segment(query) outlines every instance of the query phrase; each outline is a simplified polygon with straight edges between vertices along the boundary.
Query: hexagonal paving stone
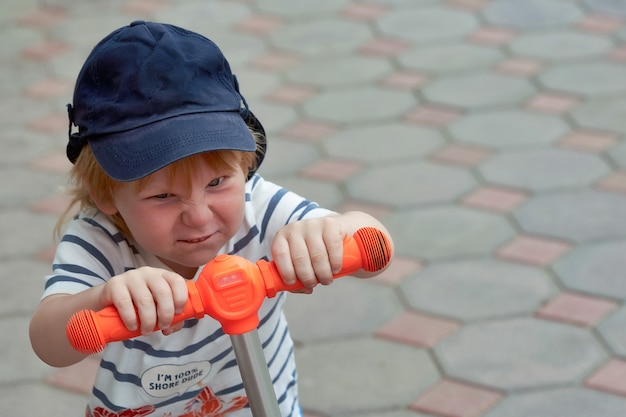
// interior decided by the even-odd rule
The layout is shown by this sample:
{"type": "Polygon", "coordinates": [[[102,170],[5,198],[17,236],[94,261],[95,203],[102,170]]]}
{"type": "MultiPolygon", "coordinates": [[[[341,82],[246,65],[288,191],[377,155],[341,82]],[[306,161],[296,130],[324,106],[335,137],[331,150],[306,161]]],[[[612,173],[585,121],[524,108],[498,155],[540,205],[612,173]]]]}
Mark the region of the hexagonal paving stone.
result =
{"type": "Polygon", "coordinates": [[[311,117],[340,123],[347,122],[368,122],[396,117],[417,105],[417,101],[410,92],[400,91],[393,91],[386,89],[374,87],[365,87],[356,89],[346,89],[322,93],[310,99],[303,104],[304,111],[311,117]]]}
{"type": "Polygon", "coordinates": [[[535,89],[529,81],[518,77],[488,73],[470,73],[456,76],[450,76],[438,78],[422,89],[423,93],[430,101],[462,107],[481,107],[516,104],[525,100],[535,93],[535,89]]]}
{"type": "Polygon", "coordinates": [[[258,0],[257,2],[259,9],[268,12],[292,17],[296,17],[300,15],[308,17],[315,14],[324,14],[336,12],[346,7],[348,0],[321,0],[313,2],[299,2],[295,3],[290,0],[258,0]]]}
{"type": "Polygon", "coordinates": [[[289,294],[286,304],[286,314],[289,319],[291,333],[294,339],[299,342],[304,342],[363,334],[372,332],[402,312],[403,308],[392,287],[387,287],[355,278],[340,278],[328,287],[318,286],[312,295],[289,294]],[[343,308],[349,304],[351,309],[343,308]]]}
{"type": "Polygon", "coordinates": [[[478,27],[478,22],[471,14],[460,11],[430,8],[418,8],[414,9],[407,8],[399,10],[391,11],[380,19],[379,18],[378,24],[383,33],[390,36],[408,39],[415,42],[429,42],[437,40],[459,39],[467,35],[478,27]]]}
{"type": "Polygon", "coordinates": [[[498,389],[508,390],[545,387],[557,384],[575,383],[606,361],[606,355],[590,331],[586,329],[532,318],[517,318],[515,319],[470,323],[442,341],[435,350],[447,375],[498,389]]]}
{"type": "Polygon", "coordinates": [[[452,123],[449,127],[449,131],[456,140],[502,149],[521,146],[548,144],[552,143],[562,137],[569,131],[569,127],[560,117],[521,110],[496,110],[494,111],[470,114],[452,123]]]}
{"type": "Polygon", "coordinates": [[[626,3],[619,0],[586,0],[585,2],[591,9],[601,13],[605,13],[611,15],[619,15],[626,18],[626,3]]]}
{"type": "Polygon", "coordinates": [[[622,272],[626,266],[626,240],[611,242],[596,243],[578,246],[553,264],[553,268],[565,286],[570,289],[612,298],[618,297],[626,301],[626,285],[622,272]]]}
{"type": "Polygon", "coordinates": [[[464,71],[476,69],[487,68],[493,65],[503,59],[502,53],[498,50],[494,48],[468,44],[454,43],[454,44],[418,47],[400,55],[398,59],[405,67],[417,70],[440,74],[459,71],[464,71]]]}
{"type": "Polygon", "coordinates": [[[509,316],[515,314],[531,314],[545,301],[555,294],[556,288],[546,272],[538,268],[489,259],[479,259],[432,264],[428,266],[402,283],[402,290],[411,306],[420,311],[427,311],[463,321],[509,316]]]}
{"type": "Polygon", "coordinates": [[[515,236],[515,231],[503,217],[492,214],[460,207],[447,207],[426,208],[399,212],[387,219],[385,223],[394,239],[397,254],[428,260],[447,258],[458,256],[474,256],[491,254],[494,249],[515,236]]]}
{"type": "Polygon", "coordinates": [[[308,345],[296,350],[296,359],[298,363],[300,400],[303,408],[316,410],[329,415],[341,414],[362,415],[362,411],[374,409],[388,409],[396,407],[404,407],[438,380],[439,376],[436,368],[426,351],[412,347],[379,339],[342,339],[332,343],[308,345]]]}
{"type": "Polygon", "coordinates": [[[626,134],[626,117],[623,116],[626,114],[626,98],[622,97],[608,97],[589,100],[580,105],[571,113],[574,119],[583,127],[604,130],[610,130],[624,134],[626,134]]]}
{"type": "Polygon", "coordinates": [[[293,82],[305,84],[312,84],[316,86],[325,87],[339,86],[344,87],[365,82],[375,81],[393,70],[389,62],[376,58],[353,56],[348,56],[344,57],[338,57],[322,58],[314,60],[309,60],[300,65],[290,69],[286,73],[287,78],[293,82]]]}
{"type": "Polygon", "coordinates": [[[290,141],[277,138],[272,138],[268,146],[268,151],[264,160],[259,170],[260,174],[268,178],[289,174],[296,172],[320,158],[320,154],[314,145],[309,143],[297,142],[290,141]]]}
{"type": "Polygon", "coordinates": [[[367,126],[359,126],[340,130],[336,133],[331,135],[324,140],[323,145],[329,155],[342,158],[355,159],[370,162],[375,162],[423,156],[441,146],[445,140],[438,130],[406,124],[393,123],[391,124],[379,124],[367,126]]]}
{"type": "Polygon", "coordinates": [[[609,157],[615,162],[618,166],[623,168],[626,167],[626,142],[622,142],[612,147],[608,152],[609,157]]]}
{"type": "Polygon", "coordinates": [[[476,182],[468,171],[460,168],[444,166],[428,162],[406,162],[380,166],[375,166],[354,176],[347,181],[348,192],[354,198],[367,201],[402,207],[412,205],[450,201],[475,187],[476,182]],[[409,189],[398,186],[388,186],[401,177],[403,182],[411,185],[409,189]]]}
{"type": "Polygon", "coordinates": [[[321,206],[331,209],[336,207],[344,201],[342,193],[337,184],[326,181],[320,181],[307,179],[297,176],[288,175],[284,176],[269,176],[268,179],[279,184],[287,189],[306,197],[310,201],[316,202],[321,206]]]}
{"type": "Polygon", "coordinates": [[[527,56],[551,60],[582,58],[605,53],[613,47],[611,41],[606,37],[590,34],[568,31],[545,33],[531,33],[524,34],[513,41],[509,46],[514,53],[527,56]]]}
{"type": "Polygon", "coordinates": [[[626,81],[624,81],[624,65],[606,62],[586,62],[576,64],[553,67],[539,75],[540,81],[546,86],[555,90],[570,92],[583,95],[592,95],[613,94],[622,92],[626,92],[626,81]]]}
{"type": "Polygon", "coordinates": [[[273,32],[271,36],[273,42],[277,47],[300,54],[316,55],[348,53],[371,39],[372,35],[366,26],[358,23],[343,20],[325,19],[319,20],[297,21],[273,32]]]}
{"type": "Polygon", "coordinates": [[[538,191],[542,191],[565,187],[574,187],[588,185],[609,173],[610,169],[602,159],[595,155],[586,154],[566,149],[533,149],[506,153],[497,155],[481,165],[479,169],[486,179],[490,182],[538,191]]]}
{"type": "Polygon", "coordinates": [[[574,23],[583,17],[581,10],[575,5],[555,0],[531,0],[517,1],[507,0],[491,2],[484,10],[484,14],[488,21],[493,24],[523,29],[536,28],[544,28],[558,26],[562,26],[574,23]]]}
{"type": "Polygon", "coordinates": [[[581,387],[569,387],[556,389],[522,393],[515,393],[508,396],[486,413],[482,417],[521,417],[536,416],[603,417],[622,417],[626,409],[626,398],[611,394],[581,387]]]}
{"type": "Polygon", "coordinates": [[[622,356],[626,356],[626,333],[624,330],[626,327],[626,306],[623,306],[613,313],[598,326],[598,331],[616,354],[622,356]]]}
{"type": "Polygon", "coordinates": [[[177,6],[175,14],[167,9],[156,11],[157,21],[162,21],[205,34],[205,33],[221,47],[221,43],[211,37],[211,32],[216,34],[251,15],[250,8],[246,5],[232,2],[224,4],[220,4],[215,2],[185,2],[177,6]],[[207,32],[207,28],[212,28],[208,31],[207,32]]]}
{"type": "Polygon", "coordinates": [[[626,211],[626,196],[596,191],[588,190],[585,191],[536,196],[514,212],[515,217],[524,231],[531,233],[580,242],[602,239],[609,239],[626,235],[626,223],[623,218],[626,211]]]}

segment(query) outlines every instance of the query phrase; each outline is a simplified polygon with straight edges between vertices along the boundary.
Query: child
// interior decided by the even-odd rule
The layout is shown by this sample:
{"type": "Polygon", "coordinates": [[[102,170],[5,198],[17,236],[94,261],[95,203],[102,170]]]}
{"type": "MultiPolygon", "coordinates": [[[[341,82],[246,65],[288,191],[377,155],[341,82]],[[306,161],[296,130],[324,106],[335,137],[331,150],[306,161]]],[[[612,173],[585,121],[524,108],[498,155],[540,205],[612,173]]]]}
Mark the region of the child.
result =
{"type": "MultiPolygon", "coordinates": [[[[186,280],[195,279],[201,267],[220,253],[236,254],[250,260],[273,259],[285,283],[302,282],[309,293],[316,284],[328,285],[342,264],[342,240],[362,227],[371,226],[388,233],[379,222],[362,212],[334,213],[272,183],[255,173],[264,158],[266,143],[262,125],[250,111],[226,60],[216,45],[200,35],[171,25],[135,22],[110,34],[92,50],[76,81],[72,108],[69,104],[70,128],[67,156],[74,165],[71,172],[73,203],[80,205],[81,212],[70,221],[60,241],[42,300],[29,325],[32,345],[39,358],[53,366],[68,366],[85,358],[70,346],[64,330],[70,315],[81,309],[97,310],[114,305],[129,330],[141,329],[142,337],[106,345],[86,412],[88,416],[247,416],[251,415],[229,337],[223,333],[218,322],[209,317],[171,325],[173,314],[181,311],[187,300],[186,280]],[[78,133],[72,133],[71,125],[78,126],[78,133]],[[152,333],[156,324],[162,330],[152,333]]],[[[259,333],[283,416],[299,416],[294,350],[283,312],[285,294],[266,300],[260,310],[259,333]]]]}

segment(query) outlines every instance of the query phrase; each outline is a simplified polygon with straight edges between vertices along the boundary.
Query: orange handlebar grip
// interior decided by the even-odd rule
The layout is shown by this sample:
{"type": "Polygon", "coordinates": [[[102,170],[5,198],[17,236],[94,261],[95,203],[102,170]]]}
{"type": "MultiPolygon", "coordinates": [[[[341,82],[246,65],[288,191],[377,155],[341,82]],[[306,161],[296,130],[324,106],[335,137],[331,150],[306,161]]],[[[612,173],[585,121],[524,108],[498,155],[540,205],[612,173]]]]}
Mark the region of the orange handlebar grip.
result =
{"type": "MultiPolygon", "coordinates": [[[[341,270],[333,276],[336,278],[352,274],[362,269],[369,272],[375,272],[384,269],[391,259],[392,251],[390,242],[383,232],[375,228],[370,227],[366,227],[358,230],[353,236],[345,239],[343,249],[343,261],[341,270]]],[[[266,287],[266,292],[268,297],[274,297],[278,291],[292,291],[304,288],[300,281],[290,285],[285,284],[279,274],[274,262],[269,262],[262,260],[257,262],[257,266],[264,280],[266,287]]]]}
{"type": "MultiPolygon", "coordinates": [[[[74,349],[85,354],[92,354],[100,352],[110,342],[126,340],[142,335],[140,330],[132,331],[128,330],[122,320],[117,310],[113,305],[96,312],[88,310],[80,310],[70,317],[66,327],[67,338],[74,349]]],[[[200,296],[194,281],[187,282],[189,297],[183,312],[175,315],[172,321],[172,325],[194,317],[198,319],[204,317],[204,310],[200,296]]],[[[155,326],[154,331],[160,330],[155,326]]]]}

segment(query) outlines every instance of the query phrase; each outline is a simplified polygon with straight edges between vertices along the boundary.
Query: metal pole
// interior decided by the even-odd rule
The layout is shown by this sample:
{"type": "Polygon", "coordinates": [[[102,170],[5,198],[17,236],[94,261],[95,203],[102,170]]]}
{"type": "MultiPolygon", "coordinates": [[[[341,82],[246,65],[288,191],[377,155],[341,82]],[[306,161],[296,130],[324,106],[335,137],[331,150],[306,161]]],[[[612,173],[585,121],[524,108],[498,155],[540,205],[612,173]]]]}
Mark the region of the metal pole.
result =
{"type": "Polygon", "coordinates": [[[251,331],[243,334],[235,335],[230,335],[231,340],[251,410],[254,417],[277,417],[281,416],[278,403],[265,357],[263,353],[261,342],[256,328],[251,331]]]}

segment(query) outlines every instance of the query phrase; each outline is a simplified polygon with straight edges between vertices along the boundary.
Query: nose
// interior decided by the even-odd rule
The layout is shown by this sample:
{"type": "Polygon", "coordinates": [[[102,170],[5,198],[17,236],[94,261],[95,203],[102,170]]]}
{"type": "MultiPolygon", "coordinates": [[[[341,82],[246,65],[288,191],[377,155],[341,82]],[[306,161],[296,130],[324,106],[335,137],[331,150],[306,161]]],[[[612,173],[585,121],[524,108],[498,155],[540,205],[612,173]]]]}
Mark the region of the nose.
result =
{"type": "Polygon", "coordinates": [[[200,198],[192,201],[188,200],[183,203],[183,209],[181,215],[181,220],[184,225],[191,227],[200,227],[206,225],[213,217],[213,211],[207,198],[200,198]]]}

